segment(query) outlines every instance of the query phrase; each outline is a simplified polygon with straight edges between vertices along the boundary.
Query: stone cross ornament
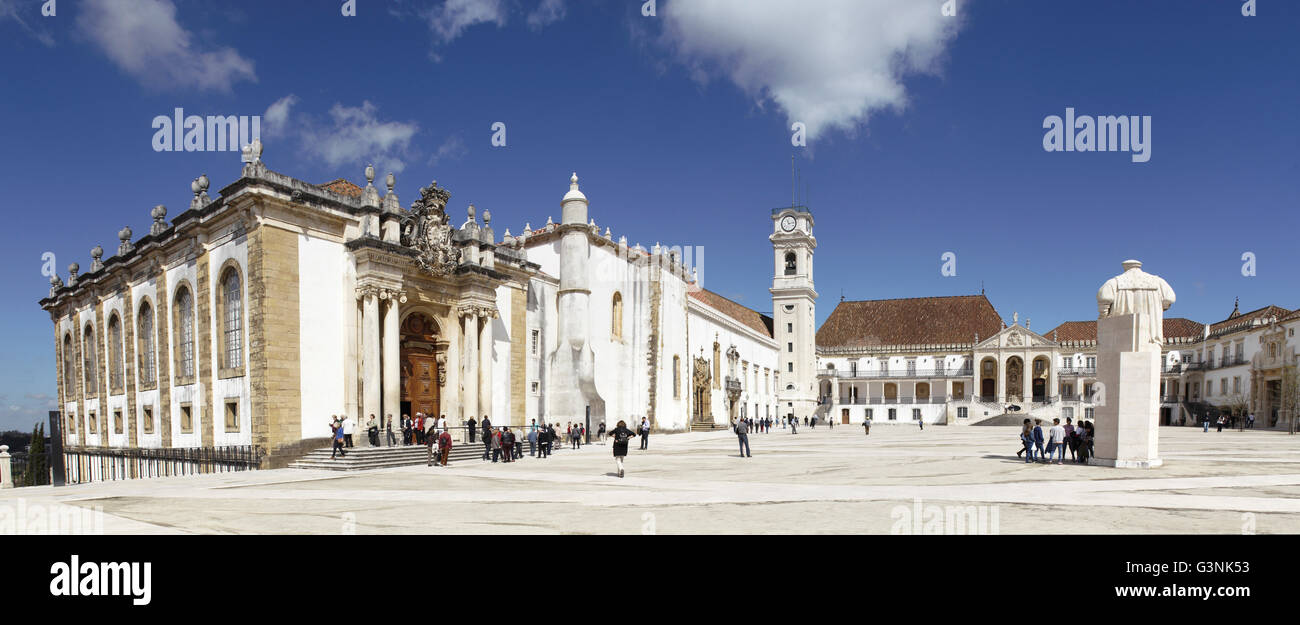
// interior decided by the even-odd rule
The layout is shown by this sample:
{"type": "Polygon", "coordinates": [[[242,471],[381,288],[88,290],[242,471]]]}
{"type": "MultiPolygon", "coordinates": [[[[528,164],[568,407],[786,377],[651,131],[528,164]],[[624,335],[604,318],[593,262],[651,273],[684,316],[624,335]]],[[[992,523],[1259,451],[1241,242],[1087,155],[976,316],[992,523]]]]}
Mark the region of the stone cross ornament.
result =
{"type": "Polygon", "coordinates": [[[1175,303],[1175,293],[1163,278],[1141,271],[1142,262],[1135,260],[1123,262],[1124,272],[1104,283],[1097,294],[1099,319],[1128,315],[1134,315],[1134,341],[1133,352],[1148,349],[1159,349],[1163,344],[1163,312],[1175,303]]]}

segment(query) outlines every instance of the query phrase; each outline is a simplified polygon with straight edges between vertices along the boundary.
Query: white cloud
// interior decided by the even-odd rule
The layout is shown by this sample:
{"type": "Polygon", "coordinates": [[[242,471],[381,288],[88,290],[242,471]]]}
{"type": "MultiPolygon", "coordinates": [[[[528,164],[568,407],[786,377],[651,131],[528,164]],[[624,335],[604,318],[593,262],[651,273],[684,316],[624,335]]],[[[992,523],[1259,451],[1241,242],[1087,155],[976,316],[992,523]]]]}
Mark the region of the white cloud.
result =
{"type": "Polygon", "coordinates": [[[148,86],[158,88],[195,88],[204,90],[229,91],[232,84],[242,81],[256,82],[255,65],[232,48],[208,48],[195,44],[193,34],[181,26],[176,17],[176,7],[171,0],[86,0],[78,5],[77,25],[80,31],[105,53],[119,68],[148,86]]]}
{"type": "Polygon", "coordinates": [[[527,17],[527,22],[530,27],[535,30],[539,30],[553,23],[563,20],[566,15],[566,8],[564,0],[542,0],[536,9],[533,10],[527,17]]]}
{"type": "Polygon", "coordinates": [[[663,41],[700,81],[721,74],[761,103],[773,102],[787,114],[789,123],[804,122],[811,137],[833,128],[851,132],[868,121],[872,113],[887,109],[901,110],[908,100],[902,78],[912,73],[934,73],[948,43],[957,35],[958,18],[942,17],[939,2],[917,0],[676,0],[658,12],[665,21],[663,41]]]}
{"type": "MultiPolygon", "coordinates": [[[[471,27],[482,24],[494,24],[499,28],[505,27],[517,13],[523,11],[524,19],[530,28],[537,30],[566,18],[566,0],[527,0],[522,4],[533,7],[529,11],[516,0],[442,0],[431,8],[419,11],[419,15],[428,23],[434,40],[435,48],[446,46],[460,37],[471,27]]],[[[432,57],[440,62],[441,56],[435,51],[432,57]]]]}
{"type": "Polygon", "coordinates": [[[469,152],[462,138],[458,135],[452,135],[446,139],[438,149],[431,157],[429,161],[429,166],[436,166],[441,162],[447,160],[457,160],[469,152]]]}
{"type": "Polygon", "coordinates": [[[436,43],[444,45],[456,39],[469,27],[484,23],[495,23],[499,28],[506,25],[508,18],[508,9],[503,0],[443,0],[443,2],[429,10],[426,15],[430,28],[435,37],[436,43]]]}
{"type": "MultiPolygon", "coordinates": [[[[19,12],[17,0],[0,0],[0,21],[11,19],[17,23],[31,36],[47,47],[51,47],[55,44],[53,37],[42,29],[33,28],[24,18],[23,14],[19,12]]],[[[28,16],[40,16],[41,5],[28,2],[24,6],[30,11],[28,16]]]]}
{"type": "Polygon", "coordinates": [[[268,140],[298,141],[307,156],[334,168],[353,164],[360,168],[365,163],[372,163],[381,171],[403,172],[411,150],[411,143],[420,126],[414,122],[385,121],[378,117],[378,106],[365,100],[358,108],[335,103],[324,118],[301,113],[294,115],[293,108],[300,100],[292,94],[274,102],[262,116],[268,140]]]}

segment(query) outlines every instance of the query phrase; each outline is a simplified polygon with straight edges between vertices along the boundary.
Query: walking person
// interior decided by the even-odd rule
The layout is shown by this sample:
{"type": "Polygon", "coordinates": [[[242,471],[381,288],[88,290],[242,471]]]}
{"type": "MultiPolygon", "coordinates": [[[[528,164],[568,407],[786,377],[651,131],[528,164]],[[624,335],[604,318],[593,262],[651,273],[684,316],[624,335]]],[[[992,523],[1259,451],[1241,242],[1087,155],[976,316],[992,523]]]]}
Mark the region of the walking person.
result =
{"type": "Polygon", "coordinates": [[[435,428],[431,428],[429,434],[424,438],[426,449],[426,458],[427,466],[433,466],[435,459],[434,455],[436,439],[435,428]]]}
{"type": "Polygon", "coordinates": [[[387,440],[387,444],[390,448],[396,446],[396,438],[393,429],[393,418],[390,412],[386,417],[385,424],[387,440]]]}
{"type": "Polygon", "coordinates": [[[735,432],[738,438],[738,442],[740,447],[740,457],[752,457],[750,453],[748,437],[749,426],[745,419],[739,419],[735,426],[735,432]]]}
{"type": "Polygon", "coordinates": [[[639,428],[639,434],[641,439],[640,450],[648,450],[648,439],[650,432],[650,425],[647,418],[643,417],[642,421],[639,428]]]}
{"type": "Polygon", "coordinates": [[[1038,462],[1044,462],[1045,440],[1044,433],[1041,426],[1042,421],[1039,419],[1035,419],[1032,431],[1033,441],[1035,446],[1036,458],[1038,462]]]}
{"type": "MultiPolygon", "coordinates": [[[[537,429],[534,426],[528,433],[526,437],[529,445],[529,456],[531,457],[535,456],[536,446],[538,435],[537,429]]],[[[533,425],[535,426],[535,420],[533,425]]]]}
{"type": "Polygon", "coordinates": [[[342,423],[336,419],[331,424],[333,440],[333,446],[331,455],[331,459],[334,459],[336,453],[345,458],[347,452],[344,448],[344,431],[342,423]]]}
{"type": "Polygon", "coordinates": [[[864,417],[863,425],[865,433],[865,435],[869,436],[871,424],[871,419],[864,417]]]}
{"type": "Polygon", "coordinates": [[[922,418],[918,417],[918,425],[920,430],[923,431],[924,429],[924,422],[922,418]]]}
{"type": "Polygon", "coordinates": [[[1222,415],[1217,420],[1217,432],[1222,432],[1224,427],[1225,419],[1222,415]]]}
{"type": "Polygon", "coordinates": [[[615,429],[609,432],[608,436],[613,438],[614,442],[612,446],[613,455],[616,461],[617,475],[620,479],[624,477],[624,460],[628,452],[628,442],[635,434],[626,427],[625,421],[621,420],[616,424],[615,429]]]}
{"type": "Polygon", "coordinates": [[[1022,449],[1016,452],[1017,457],[1021,457],[1025,453],[1025,462],[1029,463],[1033,461],[1034,456],[1032,432],[1031,420],[1027,418],[1023,420],[1020,436],[1022,443],[1022,449]]]}
{"type": "Polygon", "coordinates": [[[446,467],[452,449],[453,443],[451,434],[447,430],[443,430],[439,435],[438,439],[439,455],[442,467],[446,467]]]}
{"type": "Polygon", "coordinates": [[[606,426],[604,421],[600,421],[597,436],[603,446],[605,443],[606,426]]]}
{"type": "Polygon", "coordinates": [[[797,434],[797,427],[799,422],[798,418],[790,417],[790,426],[791,434],[797,434]]]}
{"type": "Polygon", "coordinates": [[[500,459],[502,448],[502,432],[498,430],[494,430],[491,437],[492,462],[497,463],[500,459]]]}

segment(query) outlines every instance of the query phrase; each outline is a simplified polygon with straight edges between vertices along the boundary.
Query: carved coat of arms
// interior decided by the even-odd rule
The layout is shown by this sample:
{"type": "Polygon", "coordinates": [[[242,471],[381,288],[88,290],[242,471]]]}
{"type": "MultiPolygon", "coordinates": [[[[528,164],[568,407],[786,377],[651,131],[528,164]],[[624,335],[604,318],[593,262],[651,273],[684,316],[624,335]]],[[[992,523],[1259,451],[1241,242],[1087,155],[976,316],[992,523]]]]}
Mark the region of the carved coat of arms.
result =
{"type": "Polygon", "coordinates": [[[414,202],[402,223],[402,244],[418,251],[417,261],[422,269],[434,275],[444,276],[449,274],[461,263],[461,253],[452,242],[453,227],[448,222],[445,208],[451,194],[446,190],[438,187],[436,181],[428,187],[420,189],[420,199],[414,202]]]}

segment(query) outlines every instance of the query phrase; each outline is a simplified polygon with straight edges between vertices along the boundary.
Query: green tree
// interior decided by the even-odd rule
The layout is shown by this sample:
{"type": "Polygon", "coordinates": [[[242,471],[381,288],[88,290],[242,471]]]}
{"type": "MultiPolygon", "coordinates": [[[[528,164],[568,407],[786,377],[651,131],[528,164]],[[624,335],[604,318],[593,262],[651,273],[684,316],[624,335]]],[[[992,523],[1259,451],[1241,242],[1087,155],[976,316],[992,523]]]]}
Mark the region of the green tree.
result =
{"type": "Polygon", "coordinates": [[[48,463],[46,457],[44,439],[44,425],[38,423],[33,431],[28,456],[27,468],[23,480],[24,485],[29,486],[44,485],[48,483],[48,463]]]}

